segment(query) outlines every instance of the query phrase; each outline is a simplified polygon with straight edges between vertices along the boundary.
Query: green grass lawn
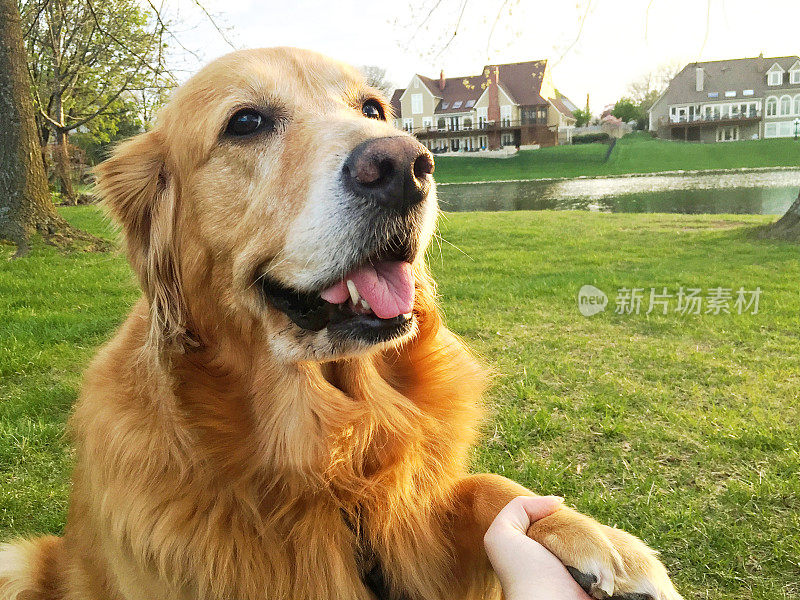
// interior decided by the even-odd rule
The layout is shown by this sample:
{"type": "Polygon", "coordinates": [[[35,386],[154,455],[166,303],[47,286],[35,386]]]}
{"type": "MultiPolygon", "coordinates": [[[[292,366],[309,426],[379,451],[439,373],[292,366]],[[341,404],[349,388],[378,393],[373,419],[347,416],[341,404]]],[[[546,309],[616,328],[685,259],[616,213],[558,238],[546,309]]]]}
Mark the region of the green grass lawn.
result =
{"type": "Polygon", "coordinates": [[[436,157],[436,180],[440,183],[453,183],[457,182],[609,175],[681,170],[727,169],[748,167],[800,166],[800,143],[792,139],[754,140],[714,144],[685,143],[654,139],[644,133],[625,136],[616,146],[608,162],[603,162],[608,148],[606,144],[569,145],[523,151],[508,159],[496,159],[461,157],[436,157]]]}
{"type": "MultiPolygon", "coordinates": [[[[757,216],[626,215],[564,212],[448,213],[439,230],[444,242],[432,248],[430,261],[439,281],[446,321],[497,371],[484,438],[475,454],[475,468],[505,474],[540,492],[565,495],[569,503],[607,523],[626,528],[658,548],[686,598],[800,599],[800,381],[798,327],[800,323],[800,254],[796,245],[755,239],[753,229],[770,218],[757,216]],[[763,290],[759,315],[615,315],[612,308],[618,287],[666,287],[674,292],[680,286],[707,288],[719,286],[763,290]],[[587,319],[577,312],[577,289],[590,282],[608,293],[612,304],[606,312],[587,319]]],[[[3,245],[0,249],[0,491],[0,540],[19,534],[61,531],[65,515],[70,450],[63,438],[64,421],[77,394],[81,372],[98,344],[109,337],[138,295],[132,276],[120,254],[63,254],[39,245],[27,259],[7,263],[13,249],[3,245]]],[[[103,236],[111,231],[92,206],[61,209],[70,221],[103,236]]]]}

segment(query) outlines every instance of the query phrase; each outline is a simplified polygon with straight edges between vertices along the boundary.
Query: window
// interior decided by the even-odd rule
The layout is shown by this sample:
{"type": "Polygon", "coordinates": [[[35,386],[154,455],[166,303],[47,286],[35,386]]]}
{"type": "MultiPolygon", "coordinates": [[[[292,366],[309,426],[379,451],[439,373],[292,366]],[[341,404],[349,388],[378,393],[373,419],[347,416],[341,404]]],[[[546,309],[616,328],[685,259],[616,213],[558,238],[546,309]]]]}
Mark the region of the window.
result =
{"type": "Polygon", "coordinates": [[[411,97],[411,102],[412,114],[421,114],[423,111],[423,107],[422,94],[413,94],[411,97]]]}
{"type": "Polygon", "coordinates": [[[795,71],[790,71],[790,83],[793,84],[800,84],[800,70],[793,70],[795,71]]]}
{"type": "Polygon", "coordinates": [[[478,128],[484,128],[485,124],[488,119],[488,107],[481,107],[476,109],[478,128]]]}
{"type": "Polygon", "coordinates": [[[423,128],[428,128],[432,127],[432,117],[423,117],[422,122],[422,124],[423,128]]]}
{"type": "Polygon", "coordinates": [[[775,116],[777,113],[777,98],[773,97],[769,97],[766,102],[766,116],[775,116]]]}
{"type": "Polygon", "coordinates": [[[403,122],[403,129],[407,131],[411,132],[413,128],[413,119],[411,118],[405,118],[403,122]]]}
{"type": "Polygon", "coordinates": [[[800,95],[798,95],[794,97],[794,103],[793,101],[794,107],[794,114],[799,115],[800,115],[800,95]]]}
{"type": "Polygon", "coordinates": [[[737,96],[736,95],[736,91],[726,91],[725,93],[725,97],[729,97],[728,98],[737,96]]]}
{"type": "Polygon", "coordinates": [[[440,130],[444,130],[446,127],[446,121],[444,117],[440,117],[437,121],[437,128],[440,130]]]}
{"type": "Polygon", "coordinates": [[[465,129],[472,129],[473,122],[471,117],[465,117],[463,120],[463,124],[465,129]]]}
{"type": "Polygon", "coordinates": [[[794,121],[784,121],[780,122],[765,123],[764,138],[787,137],[794,137],[795,128],[794,121]]]}
{"type": "Polygon", "coordinates": [[[768,72],[768,86],[780,86],[783,82],[783,75],[784,71],[776,63],[768,72]]]}
{"type": "Polygon", "coordinates": [[[709,92],[708,95],[709,98],[717,98],[719,97],[719,93],[717,92],[709,92]]]}
{"type": "Polygon", "coordinates": [[[445,110],[449,108],[449,102],[442,102],[441,106],[441,110],[445,110]]]}
{"type": "Polygon", "coordinates": [[[782,96],[780,102],[780,115],[784,116],[792,114],[791,99],[789,96],[782,96]]]}
{"type": "Polygon", "coordinates": [[[739,140],[739,128],[734,126],[735,127],[718,127],[716,134],[716,141],[719,142],[735,141],[739,140]]]}
{"type": "Polygon", "coordinates": [[[537,122],[541,124],[546,124],[547,120],[547,110],[546,108],[542,108],[537,110],[537,122]]]}
{"type": "Polygon", "coordinates": [[[504,105],[500,107],[501,125],[505,126],[509,126],[511,123],[511,111],[512,107],[509,105],[504,105]]]}
{"type": "Polygon", "coordinates": [[[468,100],[466,103],[466,108],[470,108],[474,106],[475,104],[475,100],[468,100]]]}
{"type": "Polygon", "coordinates": [[[462,104],[462,101],[457,101],[453,103],[452,108],[455,109],[461,108],[462,104]]]}
{"type": "Polygon", "coordinates": [[[754,96],[754,90],[750,89],[745,89],[747,90],[743,90],[743,96],[754,96]]]}

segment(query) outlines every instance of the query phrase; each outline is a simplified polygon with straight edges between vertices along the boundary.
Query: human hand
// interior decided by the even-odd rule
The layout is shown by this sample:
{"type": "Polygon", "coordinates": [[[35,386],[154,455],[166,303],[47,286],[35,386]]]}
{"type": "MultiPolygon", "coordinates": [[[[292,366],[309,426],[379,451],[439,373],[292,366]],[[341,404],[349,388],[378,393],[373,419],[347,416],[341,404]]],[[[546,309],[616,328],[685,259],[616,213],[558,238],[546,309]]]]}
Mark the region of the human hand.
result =
{"type": "Polygon", "coordinates": [[[563,502],[562,498],[552,496],[540,497],[520,496],[508,503],[495,518],[484,537],[484,545],[490,561],[501,583],[506,600],[592,600],[570,575],[565,566],[551,553],[541,545],[527,536],[527,530],[533,522],[545,517],[559,509],[563,502]]]}

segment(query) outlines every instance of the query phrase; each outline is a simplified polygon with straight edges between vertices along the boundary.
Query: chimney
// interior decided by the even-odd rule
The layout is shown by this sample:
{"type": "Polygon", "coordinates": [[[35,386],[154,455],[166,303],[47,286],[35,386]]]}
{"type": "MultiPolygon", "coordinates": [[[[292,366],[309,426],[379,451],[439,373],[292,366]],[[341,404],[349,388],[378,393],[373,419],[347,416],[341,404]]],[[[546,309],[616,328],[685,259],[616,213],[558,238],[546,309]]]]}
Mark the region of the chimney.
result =
{"type": "Polygon", "coordinates": [[[489,80],[489,96],[488,98],[489,104],[487,112],[487,117],[488,121],[500,122],[499,91],[499,68],[495,66],[491,68],[489,80]]]}
{"type": "Polygon", "coordinates": [[[704,71],[703,67],[696,67],[696,91],[700,92],[704,91],[704,71]]]}
{"type": "Polygon", "coordinates": [[[488,84],[489,104],[487,111],[487,121],[495,123],[495,127],[488,132],[488,141],[489,151],[501,148],[501,138],[500,131],[497,127],[500,123],[499,88],[499,67],[491,67],[488,84]]]}
{"type": "Polygon", "coordinates": [[[446,86],[446,82],[443,69],[440,72],[440,76],[438,84],[439,89],[443,92],[446,86]]]}

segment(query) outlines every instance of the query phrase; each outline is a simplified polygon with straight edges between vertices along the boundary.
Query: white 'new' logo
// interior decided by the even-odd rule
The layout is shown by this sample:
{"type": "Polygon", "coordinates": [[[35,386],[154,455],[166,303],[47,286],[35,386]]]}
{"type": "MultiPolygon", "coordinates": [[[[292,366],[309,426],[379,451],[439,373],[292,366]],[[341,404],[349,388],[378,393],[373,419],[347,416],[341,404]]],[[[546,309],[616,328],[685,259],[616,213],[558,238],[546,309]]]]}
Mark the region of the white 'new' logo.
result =
{"type": "Polygon", "coordinates": [[[583,285],[579,291],[578,298],[578,307],[582,315],[589,317],[605,310],[608,303],[608,298],[603,291],[592,285],[583,285]]]}

